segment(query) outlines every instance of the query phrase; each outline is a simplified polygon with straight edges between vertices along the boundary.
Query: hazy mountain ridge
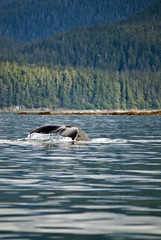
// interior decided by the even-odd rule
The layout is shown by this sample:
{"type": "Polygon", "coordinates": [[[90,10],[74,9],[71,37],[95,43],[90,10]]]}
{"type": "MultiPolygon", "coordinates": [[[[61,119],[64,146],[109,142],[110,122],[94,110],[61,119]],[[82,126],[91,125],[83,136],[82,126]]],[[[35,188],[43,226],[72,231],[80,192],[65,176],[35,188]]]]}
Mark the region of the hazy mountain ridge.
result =
{"type": "Polygon", "coordinates": [[[145,28],[145,23],[147,27],[151,27],[149,26],[156,24],[155,27],[156,28],[160,28],[161,20],[161,1],[159,0],[157,0],[157,1],[145,9],[140,12],[133,14],[126,19],[121,20],[120,22],[121,24],[125,24],[132,25],[130,24],[140,25],[144,25],[145,28]]]}
{"type": "Polygon", "coordinates": [[[98,109],[116,109],[147,108],[152,109],[161,108],[161,50],[161,30],[160,26],[161,6],[161,0],[158,0],[157,3],[145,10],[123,21],[111,24],[100,25],[89,27],[76,27],[73,31],[69,31],[65,33],[54,34],[54,35],[35,42],[26,44],[1,37],[0,46],[3,52],[0,52],[1,57],[0,70],[0,107],[19,105],[24,105],[27,107],[50,107],[55,108],[98,109]]]}
{"type": "Polygon", "coordinates": [[[4,36],[20,40],[27,41],[33,41],[37,39],[41,39],[45,37],[45,36],[49,36],[56,32],[64,32],[72,29],[76,26],[82,26],[89,25],[102,24],[114,22],[119,20],[139,11],[144,8],[156,1],[154,0],[146,0],[142,1],[138,0],[126,0],[122,1],[118,0],[63,0],[55,1],[51,0],[45,1],[47,0],[13,0],[11,1],[3,1],[0,7],[0,36],[4,36]]]}
{"type": "Polygon", "coordinates": [[[112,24],[99,25],[90,27],[76,27],[73,31],[64,33],[56,34],[52,36],[25,46],[20,52],[18,55],[18,60],[26,61],[30,63],[39,63],[61,66],[68,66],[86,68],[100,69],[108,71],[137,71],[139,70],[156,71],[160,70],[161,58],[161,32],[160,28],[161,10],[161,1],[159,0],[157,3],[147,9],[125,21],[112,24]],[[132,24],[128,24],[130,20],[132,24]]]}
{"type": "Polygon", "coordinates": [[[89,27],[76,27],[73,31],[64,33],[55,34],[51,37],[44,38],[44,39],[33,43],[27,44],[2,37],[0,37],[0,44],[1,50],[0,54],[1,60],[5,60],[21,62],[27,62],[33,64],[45,64],[55,66],[66,66],[86,68],[100,69],[112,72],[117,71],[139,71],[137,70],[157,71],[160,69],[161,59],[161,6],[161,0],[158,0],[157,2],[141,12],[119,22],[111,24],[97,25],[89,27]]]}
{"type": "Polygon", "coordinates": [[[0,0],[0,5],[1,3],[5,3],[11,1],[13,0],[11,0],[0,0]]]}

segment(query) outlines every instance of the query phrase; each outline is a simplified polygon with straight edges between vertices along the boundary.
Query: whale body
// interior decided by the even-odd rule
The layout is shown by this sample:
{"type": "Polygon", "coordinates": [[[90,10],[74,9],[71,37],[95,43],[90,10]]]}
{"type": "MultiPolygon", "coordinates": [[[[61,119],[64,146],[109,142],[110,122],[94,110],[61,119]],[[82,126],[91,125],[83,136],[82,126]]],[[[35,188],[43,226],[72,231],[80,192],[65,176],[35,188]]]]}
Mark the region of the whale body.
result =
{"type": "Polygon", "coordinates": [[[69,137],[73,140],[80,141],[90,141],[90,139],[83,130],[82,131],[79,127],[72,125],[63,126],[51,125],[47,125],[49,126],[45,126],[37,128],[30,132],[30,134],[34,133],[49,134],[54,133],[58,133],[62,136],[65,137],[69,137]]]}

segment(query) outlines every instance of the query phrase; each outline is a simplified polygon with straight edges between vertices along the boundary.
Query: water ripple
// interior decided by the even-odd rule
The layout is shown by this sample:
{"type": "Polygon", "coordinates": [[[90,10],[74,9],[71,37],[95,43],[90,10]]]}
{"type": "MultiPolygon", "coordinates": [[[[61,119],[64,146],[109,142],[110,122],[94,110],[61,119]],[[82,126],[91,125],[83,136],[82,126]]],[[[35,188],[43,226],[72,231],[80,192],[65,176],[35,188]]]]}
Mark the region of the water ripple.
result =
{"type": "Polygon", "coordinates": [[[77,120],[74,116],[54,116],[54,124],[61,124],[75,122],[88,133],[92,140],[91,142],[74,142],[69,139],[65,139],[52,136],[28,136],[28,132],[35,128],[38,121],[40,125],[53,123],[53,116],[18,116],[4,114],[0,116],[1,120],[0,153],[0,216],[1,220],[0,229],[2,239],[93,239],[161,239],[161,207],[160,203],[161,197],[161,127],[161,118],[150,117],[102,116],[77,116],[77,120]],[[153,127],[152,132],[146,125],[153,127]],[[8,130],[10,126],[16,126],[8,130]],[[21,122],[23,126],[20,130],[21,122]]]}

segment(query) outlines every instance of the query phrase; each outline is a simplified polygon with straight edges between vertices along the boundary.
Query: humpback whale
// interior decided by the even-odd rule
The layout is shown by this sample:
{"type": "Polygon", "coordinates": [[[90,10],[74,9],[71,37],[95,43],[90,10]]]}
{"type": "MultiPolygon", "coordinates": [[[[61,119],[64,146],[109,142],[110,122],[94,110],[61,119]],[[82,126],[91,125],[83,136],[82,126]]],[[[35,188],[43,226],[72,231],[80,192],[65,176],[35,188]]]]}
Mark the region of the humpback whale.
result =
{"type": "Polygon", "coordinates": [[[73,125],[61,126],[51,125],[47,125],[49,126],[45,126],[37,128],[30,132],[30,134],[34,133],[49,134],[54,133],[58,133],[62,136],[65,137],[69,137],[73,140],[80,141],[90,141],[90,139],[83,130],[82,130],[78,127],[73,125]]]}

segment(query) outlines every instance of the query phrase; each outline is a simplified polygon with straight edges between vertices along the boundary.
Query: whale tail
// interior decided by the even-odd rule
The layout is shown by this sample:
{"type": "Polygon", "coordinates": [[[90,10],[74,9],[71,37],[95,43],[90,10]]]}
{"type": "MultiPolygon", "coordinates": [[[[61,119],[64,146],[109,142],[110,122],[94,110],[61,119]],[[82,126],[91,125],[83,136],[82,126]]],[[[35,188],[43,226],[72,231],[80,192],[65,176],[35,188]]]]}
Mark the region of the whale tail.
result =
{"type": "Polygon", "coordinates": [[[34,130],[30,132],[30,134],[34,133],[49,134],[54,133],[58,133],[62,136],[65,137],[69,137],[73,139],[71,140],[75,140],[78,134],[78,130],[79,131],[77,127],[70,127],[62,126],[48,125],[50,126],[45,126],[37,128],[34,130]]]}
{"type": "Polygon", "coordinates": [[[50,126],[45,126],[37,128],[34,130],[30,132],[30,134],[35,133],[48,134],[55,133],[59,133],[61,136],[65,137],[69,137],[73,140],[82,141],[90,141],[89,137],[83,132],[80,128],[73,125],[64,126],[48,125],[50,126]]]}

